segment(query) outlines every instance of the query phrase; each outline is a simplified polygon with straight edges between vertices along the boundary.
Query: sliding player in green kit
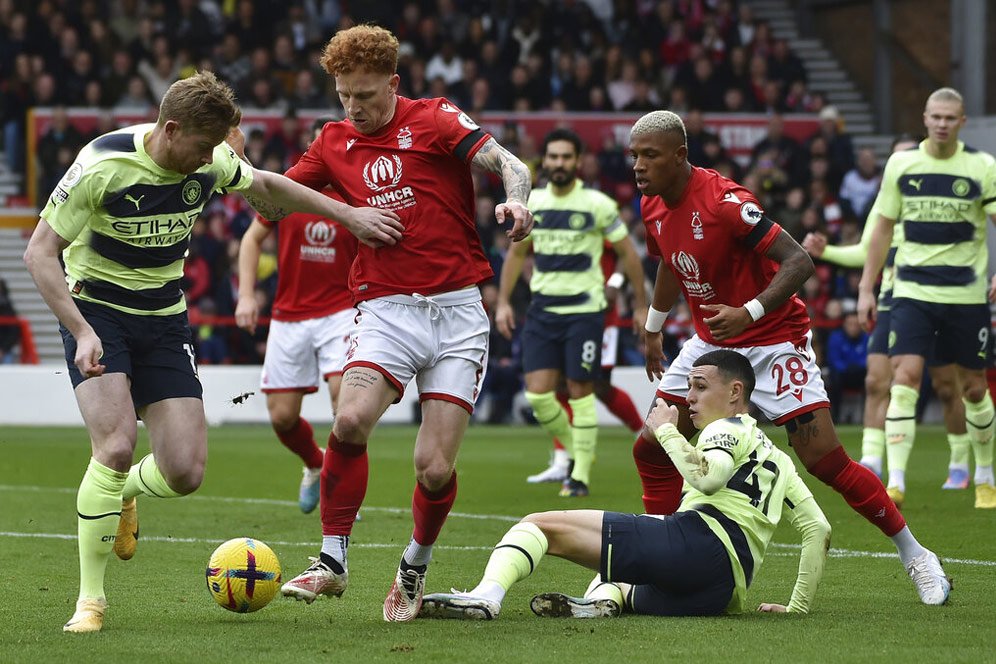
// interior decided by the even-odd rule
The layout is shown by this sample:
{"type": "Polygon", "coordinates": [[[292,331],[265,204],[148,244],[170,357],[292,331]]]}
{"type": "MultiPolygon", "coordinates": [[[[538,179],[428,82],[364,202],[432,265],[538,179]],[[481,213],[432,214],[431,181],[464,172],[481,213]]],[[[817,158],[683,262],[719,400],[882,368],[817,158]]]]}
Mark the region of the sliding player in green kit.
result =
{"type": "Polygon", "coordinates": [[[697,616],[744,612],[746,593],[785,509],[803,539],[798,577],[789,604],[760,604],[761,612],[810,612],[829,548],[830,525],[794,467],[791,457],[777,449],[746,412],[756,378],[748,360],[738,352],[723,349],[706,353],[696,360],[688,376],[688,405],[693,424],[702,430],[695,447],[677,431],[678,409],[659,399],[644,424],[668,454],[690,488],[676,513],[668,516],[626,514],[593,510],[553,511],[529,515],[510,529],[495,548],[479,584],[467,593],[425,595],[420,617],[496,619],[509,586],[529,575],[545,553],[561,557],[599,572],[582,598],[551,592],[534,597],[530,606],[537,615],[548,617],[616,617],[621,611],[660,616],[697,616]]]}

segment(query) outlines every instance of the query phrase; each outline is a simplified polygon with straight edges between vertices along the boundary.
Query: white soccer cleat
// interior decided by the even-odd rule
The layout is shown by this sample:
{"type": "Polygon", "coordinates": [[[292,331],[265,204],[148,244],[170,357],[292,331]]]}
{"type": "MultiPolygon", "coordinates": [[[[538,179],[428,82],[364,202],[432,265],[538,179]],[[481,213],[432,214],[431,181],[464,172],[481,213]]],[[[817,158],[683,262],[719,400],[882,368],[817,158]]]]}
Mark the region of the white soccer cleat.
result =
{"type": "Polygon", "coordinates": [[[427,595],[423,598],[422,607],[419,616],[426,618],[476,620],[493,620],[497,618],[500,612],[501,604],[495,601],[481,597],[476,597],[463,593],[438,593],[427,595]]]}
{"type": "Polygon", "coordinates": [[[331,569],[318,558],[309,557],[313,564],[300,574],[281,586],[281,592],[284,596],[302,600],[310,604],[320,595],[340,597],[348,586],[348,570],[339,575],[331,569]]]}
{"type": "Polygon", "coordinates": [[[77,633],[88,633],[97,632],[102,629],[103,619],[108,605],[104,598],[85,598],[78,600],[74,614],[64,626],[64,632],[77,633]]]}
{"type": "Polygon", "coordinates": [[[572,618],[611,618],[618,617],[621,612],[621,607],[615,600],[602,598],[573,597],[560,593],[544,593],[533,597],[530,603],[530,608],[539,617],[572,618]]]}
{"type": "Polygon", "coordinates": [[[417,617],[422,606],[426,571],[426,566],[399,568],[394,581],[383,605],[383,617],[386,622],[405,622],[410,621],[417,617]]]}
{"type": "Polygon", "coordinates": [[[562,482],[570,476],[572,460],[567,456],[566,452],[557,449],[551,458],[550,464],[544,471],[527,477],[527,483],[549,483],[562,482]]]}
{"type": "Polygon", "coordinates": [[[320,499],[320,482],[322,467],[312,468],[304,467],[299,490],[299,506],[302,512],[306,514],[310,513],[318,506],[320,499]]]}
{"type": "Polygon", "coordinates": [[[917,590],[922,602],[927,605],[941,605],[947,602],[952,587],[951,580],[946,576],[939,558],[932,552],[928,550],[913,559],[906,567],[907,571],[917,590]]]}

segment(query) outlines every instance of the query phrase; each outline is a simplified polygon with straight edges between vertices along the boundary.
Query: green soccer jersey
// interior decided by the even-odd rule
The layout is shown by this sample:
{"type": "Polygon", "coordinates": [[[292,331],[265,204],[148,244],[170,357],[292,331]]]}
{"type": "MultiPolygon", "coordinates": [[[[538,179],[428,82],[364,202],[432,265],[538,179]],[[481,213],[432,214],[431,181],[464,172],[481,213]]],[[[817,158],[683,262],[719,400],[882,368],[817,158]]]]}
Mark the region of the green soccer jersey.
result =
{"type": "Polygon", "coordinates": [[[145,151],[144,140],[155,124],[134,125],[103,135],[85,146],[55,189],[40,216],[69,244],[63,255],[69,285],[75,297],[138,315],[169,315],[186,311],[180,284],[191,231],[197,217],[214,192],[227,190],[244,191],[252,185],[252,171],[225,142],[215,147],[212,163],[187,176],[160,168],[145,151]]]}
{"type": "Polygon", "coordinates": [[[528,203],[535,223],[532,233],[524,242],[532,242],[534,257],[534,268],[530,283],[534,303],[538,303],[545,311],[558,314],[593,313],[605,310],[604,279],[600,264],[605,239],[614,244],[628,236],[628,229],[619,217],[618,207],[614,201],[599,191],[585,187],[576,179],[572,190],[565,196],[556,196],[551,185],[531,191],[528,203]]]}
{"type": "Polygon", "coordinates": [[[996,214],[996,160],[987,153],[975,150],[960,142],[954,155],[946,159],[938,159],[927,153],[925,140],[917,148],[892,154],[887,163],[877,204],[883,216],[896,220],[896,227],[902,226],[904,235],[895,257],[894,297],[910,298],[927,302],[955,304],[981,304],[987,302],[987,214],[996,214]]]}
{"type": "Polygon", "coordinates": [[[812,495],[798,474],[790,457],[775,446],[749,415],[743,414],[712,422],[701,432],[696,448],[703,453],[717,448],[733,456],[736,471],[726,485],[710,496],[685,483],[686,492],[678,511],[696,510],[725,546],[730,556],[736,588],[726,612],[737,613],[744,611],[747,586],[756,575],[768,546],[786,507],[792,512],[791,518],[794,524],[800,518],[811,518],[808,510],[799,508],[807,501],[813,501],[812,495]]]}

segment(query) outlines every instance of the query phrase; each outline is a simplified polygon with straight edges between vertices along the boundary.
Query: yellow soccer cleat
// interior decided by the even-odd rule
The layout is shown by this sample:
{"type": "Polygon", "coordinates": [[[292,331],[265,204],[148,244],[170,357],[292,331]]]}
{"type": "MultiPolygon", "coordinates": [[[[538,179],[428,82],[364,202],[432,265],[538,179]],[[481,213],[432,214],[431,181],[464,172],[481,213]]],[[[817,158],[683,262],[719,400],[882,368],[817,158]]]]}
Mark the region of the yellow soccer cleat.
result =
{"type": "Polygon", "coordinates": [[[888,487],[886,490],[888,496],[894,503],[897,509],[901,510],[905,499],[904,491],[901,490],[897,487],[888,487]]]}
{"type": "Polygon", "coordinates": [[[137,546],[137,542],[139,535],[139,526],[137,512],[136,498],[122,502],[122,509],[114,544],[113,550],[119,559],[128,560],[134,556],[137,546]]]}
{"type": "Polygon", "coordinates": [[[975,509],[996,509],[996,486],[987,483],[976,485],[975,509]]]}
{"type": "Polygon", "coordinates": [[[104,598],[84,598],[77,601],[75,612],[72,617],[64,626],[64,632],[79,633],[88,633],[101,631],[103,620],[108,604],[104,598]]]}

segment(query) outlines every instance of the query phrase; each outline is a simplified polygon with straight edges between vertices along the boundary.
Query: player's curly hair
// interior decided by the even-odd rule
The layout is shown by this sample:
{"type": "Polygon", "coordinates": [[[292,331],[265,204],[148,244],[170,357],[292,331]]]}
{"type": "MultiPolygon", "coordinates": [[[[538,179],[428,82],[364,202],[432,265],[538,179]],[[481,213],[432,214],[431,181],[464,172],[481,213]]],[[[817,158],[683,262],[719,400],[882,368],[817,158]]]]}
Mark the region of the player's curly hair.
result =
{"type": "Polygon", "coordinates": [[[335,34],[324,48],[320,61],[321,65],[329,75],[347,74],[357,70],[364,70],[376,73],[391,75],[396,73],[399,55],[399,40],[389,31],[376,25],[357,25],[335,34]]]}
{"type": "Polygon", "coordinates": [[[232,127],[238,126],[241,121],[241,110],[236,103],[234,93],[228,85],[217,79],[211,71],[202,71],[188,78],[180,80],[172,84],[161,99],[158,122],[161,127],[169,120],[174,120],[184,129],[212,136],[225,136],[232,127]]]}

